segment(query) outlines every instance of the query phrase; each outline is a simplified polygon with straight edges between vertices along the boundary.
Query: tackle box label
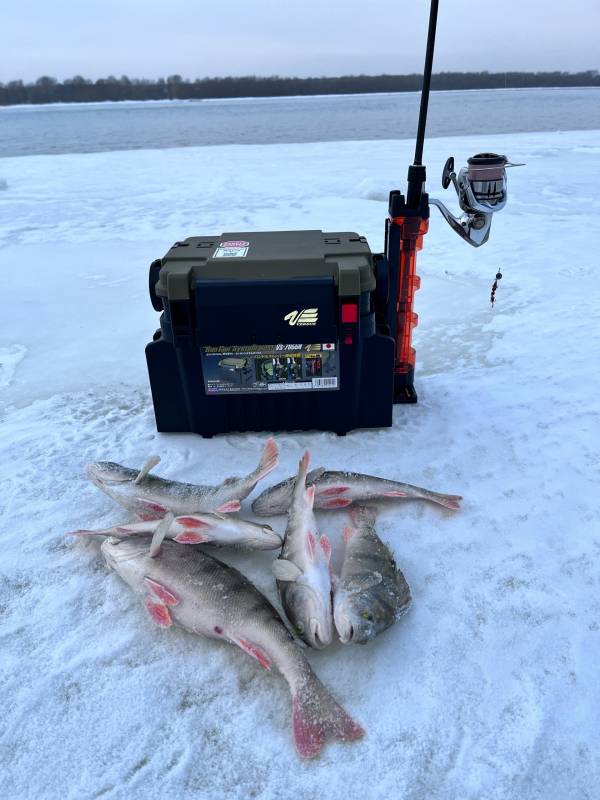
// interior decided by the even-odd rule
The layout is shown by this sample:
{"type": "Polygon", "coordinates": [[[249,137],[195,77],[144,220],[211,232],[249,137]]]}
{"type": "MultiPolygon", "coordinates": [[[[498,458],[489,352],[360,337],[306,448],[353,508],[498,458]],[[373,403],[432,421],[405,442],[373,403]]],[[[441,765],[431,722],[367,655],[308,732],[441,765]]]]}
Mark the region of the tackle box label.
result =
{"type": "Polygon", "coordinates": [[[212,257],[215,258],[232,258],[245,257],[248,252],[250,243],[247,241],[238,240],[234,241],[228,241],[220,242],[212,257]]]}
{"type": "Polygon", "coordinates": [[[279,392],[288,391],[339,390],[339,360],[337,343],[300,344],[202,346],[201,356],[205,390],[208,395],[279,392]]]}

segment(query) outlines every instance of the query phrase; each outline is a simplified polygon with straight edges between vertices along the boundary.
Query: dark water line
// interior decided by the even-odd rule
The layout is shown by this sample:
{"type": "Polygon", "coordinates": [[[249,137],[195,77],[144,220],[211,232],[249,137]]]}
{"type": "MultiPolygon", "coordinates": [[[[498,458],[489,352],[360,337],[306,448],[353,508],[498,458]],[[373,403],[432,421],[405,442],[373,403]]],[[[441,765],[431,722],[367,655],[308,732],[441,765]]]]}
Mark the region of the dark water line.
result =
{"type": "MultiPolygon", "coordinates": [[[[235,144],[262,144],[354,140],[409,139],[415,137],[419,108],[419,93],[319,96],[291,98],[261,98],[215,101],[186,101],[94,104],[0,108],[0,157],[235,144]]],[[[557,89],[511,89],[431,92],[427,127],[427,137],[541,131],[600,129],[600,88],[557,89]]]]}

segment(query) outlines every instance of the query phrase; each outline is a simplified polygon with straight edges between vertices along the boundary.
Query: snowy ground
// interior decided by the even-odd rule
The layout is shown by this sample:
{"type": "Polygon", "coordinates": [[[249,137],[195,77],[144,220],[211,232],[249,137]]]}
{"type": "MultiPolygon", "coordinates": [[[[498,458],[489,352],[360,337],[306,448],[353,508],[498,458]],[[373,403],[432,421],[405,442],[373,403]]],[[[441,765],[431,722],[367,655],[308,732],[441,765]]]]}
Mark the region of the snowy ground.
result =
{"type": "MultiPolygon", "coordinates": [[[[65,537],[64,531],[119,522],[124,515],[82,477],[86,461],[110,458],[135,467],[156,451],[163,456],[162,472],[170,477],[206,483],[254,467],[263,435],[232,435],[208,441],[192,436],[159,436],[154,429],[143,351],[158,322],[146,295],[147,266],[178,238],[227,230],[309,227],[362,231],[380,249],[387,190],[403,180],[411,142],[226,147],[0,159],[0,272],[4,298],[0,336],[0,688],[0,794],[6,798],[292,798],[440,800],[594,798],[600,776],[598,712],[600,648],[599,359],[600,292],[598,288],[600,131],[433,140],[425,147],[432,193],[447,154],[459,163],[481,148],[504,152],[528,166],[510,173],[510,204],[494,222],[491,242],[478,252],[458,240],[435,211],[419,266],[423,286],[417,297],[418,406],[396,408],[394,429],[356,432],[343,439],[324,433],[278,435],[283,460],[275,479],[291,473],[303,448],[311,447],[315,462],[385,475],[465,496],[463,512],[454,515],[420,504],[399,505],[382,513],[379,532],[391,543],[414,593],[414,608],[396,627],[365,648],[337,646],[309,656],[316,671],[369,733],[359,745],[329,745],[317,762],[302,765],[293,753],[288,692],[279,676],[265,673],[241,652],[184,633],[156,629],[118,576],[107,572],[96,545],[65,537]],[[489,287],[499,266],[504,274],[495,311],[489,310],[489,287]]],[[[268,553],[252,557],[230,556],[274,600],[268,553]]],[[[322,517],[323,529],[335,537],[346,522],[344,513],[322,517]]]]}

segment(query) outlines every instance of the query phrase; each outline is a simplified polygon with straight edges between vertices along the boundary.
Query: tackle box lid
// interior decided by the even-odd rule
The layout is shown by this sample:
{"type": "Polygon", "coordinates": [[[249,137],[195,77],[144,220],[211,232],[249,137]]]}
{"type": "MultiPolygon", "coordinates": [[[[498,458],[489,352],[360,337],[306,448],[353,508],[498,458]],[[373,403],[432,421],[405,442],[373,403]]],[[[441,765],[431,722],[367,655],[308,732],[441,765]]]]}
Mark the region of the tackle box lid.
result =
{"type": "Polygon", "coordinates": [[[373,291],[376,285],[371,251],[365,238],[354,232],[325,232],[318,230],[224,233],[220,236],[191,237],[175,243],[164,257],[155,289],[157,295],[172,300],[189,300],[195,280],[210,281],[253,281],[321,277],[333,277],[339,296],[357,296],[366,291],[373,291]]]}

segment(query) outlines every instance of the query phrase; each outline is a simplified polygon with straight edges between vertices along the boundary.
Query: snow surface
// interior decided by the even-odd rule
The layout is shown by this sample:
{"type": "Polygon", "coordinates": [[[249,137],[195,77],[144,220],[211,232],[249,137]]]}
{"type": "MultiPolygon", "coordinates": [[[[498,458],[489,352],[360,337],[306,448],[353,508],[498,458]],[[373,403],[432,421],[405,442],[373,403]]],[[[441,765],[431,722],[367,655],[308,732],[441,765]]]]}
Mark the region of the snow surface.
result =
{"type": "MultiPolygon", "coordinates": [[[[147,265],[180,237],[234,230],[307,227],[361,231],[380,250],[387,191],[402,181],[412,148],[408,141],[222,147],[1,159],[0,266],[4,299],[0,332],[0,687],[0,794],[5,798],[374,798],[427,799],[597,798],[600,685],[599,345],[600,293],[598,288],[600,131],[431,140],[425,148],[432,192],[446,157],[454,153],[458,163],[483,148],[503,152],[528,166],[510,172],[510,204],[494,221],[491,242],[477,252],[456,238],[435,210],[419,265],[423,286],[417,297],[418,406],[397,406],[392,430],[357,431],[342,439],[326,433],[277,435],[283,461],[273,480],[289,475],[307,445],[316,463],[380,474],[465,496],[464,510],[455,515],[424,504],[403,503],[382,512],[378,530],[391,544],[415,596],[413,608],[399,624],[365,648],[340,646],[308,655],[318,674],[368,732],[361,744],[330,744],[317,762],[299,763],[293,750],[287,686],[233,648],[153,625],[123,582],[105,568],[96,543],[67,538],[64,531],[104,526],[124,520],[122,512],[83,478],[85,462],[110,458],[134,467],[159,451],[163,475],[207,483],[254,467],[264,435],[230,435],[206,441],[194,436],[155,433],[143,351],[158,322],[147,298],[147,265]],[[490,310],[489,290],[497,268],[503,271],[496,309],[490,310]]],[[[268,553],[244,556],[222,552],[275,600],[268,553]]],[[[323,530],[338,538],[347,515],[321,515],[323,530]]]]}

